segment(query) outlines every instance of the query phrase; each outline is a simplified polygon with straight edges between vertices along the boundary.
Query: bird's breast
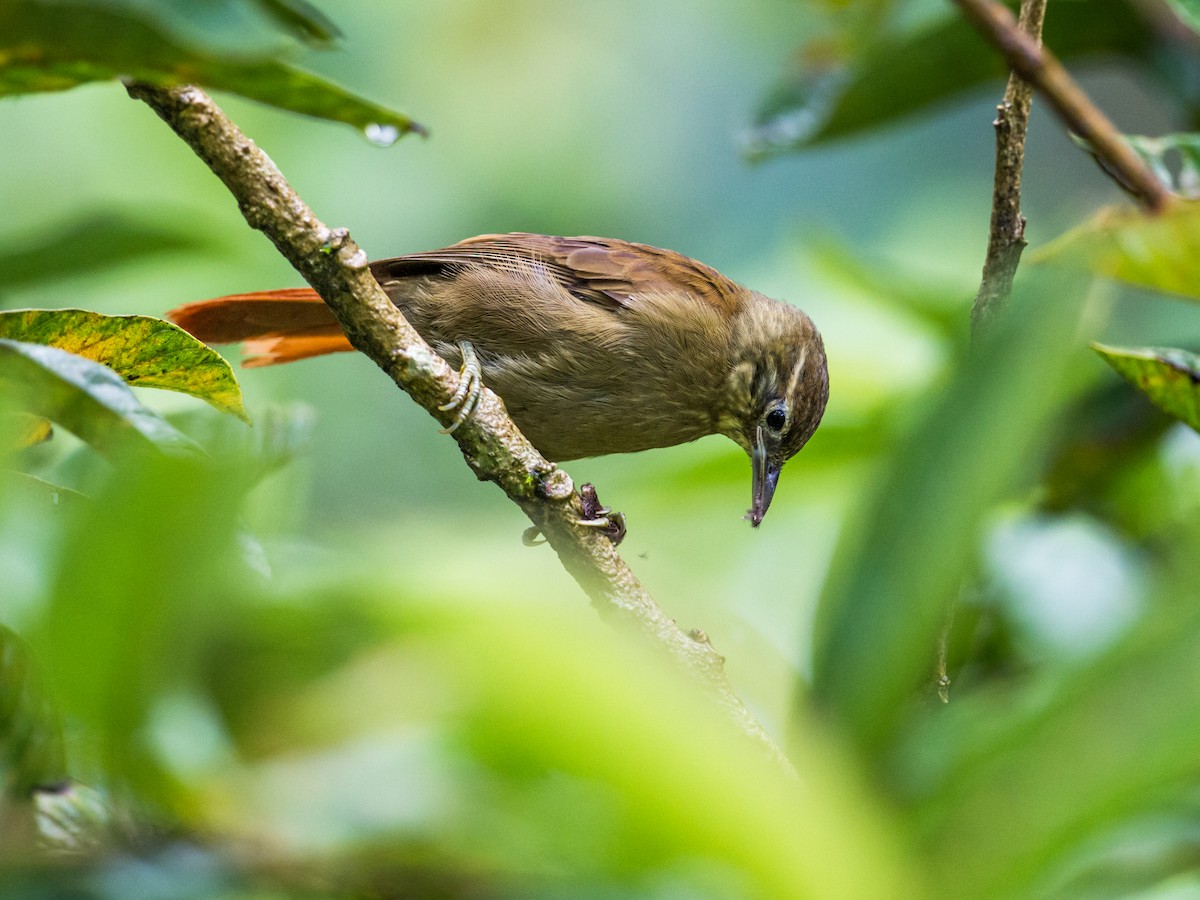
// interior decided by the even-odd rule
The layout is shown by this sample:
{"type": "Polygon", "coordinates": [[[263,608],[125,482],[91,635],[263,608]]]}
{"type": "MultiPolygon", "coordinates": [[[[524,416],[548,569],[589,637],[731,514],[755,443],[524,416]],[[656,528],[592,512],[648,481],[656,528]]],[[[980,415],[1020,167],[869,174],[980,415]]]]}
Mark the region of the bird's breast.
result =
{"type": "MultiPolygon", "coordinates": [[[[705,382],[667,363],[648,365],[649,359],[611,349],[598,352],[594,347],[560,344],[551,350],[514,355],[495,352],[486,346],[476,347],[485,383],[502,398],[512,419],[546,458],[559,461],[616,453],[634,452],[692,441],[717,431],[713,408],[705,382]]],[[[457,360],[457,353],[445,348],[452,363],[457,360]]]]}

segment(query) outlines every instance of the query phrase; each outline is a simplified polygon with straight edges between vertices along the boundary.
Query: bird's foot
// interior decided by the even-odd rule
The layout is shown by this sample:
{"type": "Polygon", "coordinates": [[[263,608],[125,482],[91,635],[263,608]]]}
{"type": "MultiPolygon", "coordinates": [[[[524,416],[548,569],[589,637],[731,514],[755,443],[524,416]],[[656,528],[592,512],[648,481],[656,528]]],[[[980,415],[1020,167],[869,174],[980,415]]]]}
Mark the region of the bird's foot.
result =
{"type": "Polygon", "coordinates": [[[471,415],[478,403],[482,393],[482,370],[472,344],[465,340],[458,343],[462,358],[462,363],[459,373],[459,386],[448,402],[437,407],[442,411],[457,410],[454,422],[439,431],[443,434],[451,434],[471,415]]]}
{"type": "MultiPolygon", "coordinates": [[[[616,546],[622,542],[627,532],[626,523],[624,515],[600,504],[595,487],[589,483],[580,486],[579,493],[583,516],[575,520],[575,524],[586,527],[596,528],[616,546]]],[[[538,526],[531,526],[522,533],[522,543],[526,546],[536,546],[547,542],[538,526]]]]}
{"type": "Polygon", "coordinates": [[[616,546],[620,544],[626,535],[626,522],[623,514],[600,504],[595,487],[588,482],[579,488],[583,517],[575,521],[578,525],[597,528],[616,546]]]}

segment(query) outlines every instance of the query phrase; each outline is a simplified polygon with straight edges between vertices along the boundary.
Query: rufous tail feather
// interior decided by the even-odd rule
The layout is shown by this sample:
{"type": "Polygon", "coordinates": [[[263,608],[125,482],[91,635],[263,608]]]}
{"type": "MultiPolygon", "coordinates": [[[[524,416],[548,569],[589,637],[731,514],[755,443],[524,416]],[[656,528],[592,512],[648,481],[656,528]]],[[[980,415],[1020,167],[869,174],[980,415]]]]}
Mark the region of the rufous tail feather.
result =
{"type": "Polygon", "coordinates": [[[296,288],[233,295],[185,304],[167,313],[167,318],[205,343],[214,344],[242,342],[245,355],[243,366],[253,367],[284,363],[319,355],[354,350],[329,308],[311,288],[296,288]]]}

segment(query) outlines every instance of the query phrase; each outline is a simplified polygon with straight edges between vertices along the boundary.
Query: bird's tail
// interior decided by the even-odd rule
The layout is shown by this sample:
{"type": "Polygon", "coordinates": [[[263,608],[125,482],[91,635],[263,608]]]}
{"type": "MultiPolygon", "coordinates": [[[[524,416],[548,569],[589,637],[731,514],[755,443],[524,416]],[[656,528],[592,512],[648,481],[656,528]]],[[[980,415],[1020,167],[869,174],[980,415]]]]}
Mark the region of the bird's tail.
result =
{"type": "Polygon", "coordinates": [[[202,341],[212,344],[242,342],[245,355],[243,364],[248,367],[272,365],[330,353],[354,350],[328,307],[311,287],[239,294],[185,304],[167,312],[167,318],[202,341]]]}

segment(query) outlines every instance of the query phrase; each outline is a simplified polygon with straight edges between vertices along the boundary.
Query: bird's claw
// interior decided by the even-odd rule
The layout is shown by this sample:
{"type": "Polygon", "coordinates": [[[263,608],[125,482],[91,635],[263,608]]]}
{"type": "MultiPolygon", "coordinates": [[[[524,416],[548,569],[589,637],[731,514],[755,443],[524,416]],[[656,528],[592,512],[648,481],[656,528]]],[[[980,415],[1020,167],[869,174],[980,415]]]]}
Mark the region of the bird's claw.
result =
{"type": "Polygon", "coordinates": [[[462,357],[462,362],[458,387],[448,402],[439,406],[438,410],[447,411],[457,409],[454,421],[448,426],[439,431],[443,434],[451,434],[471,415],[478,403],[482,393],[482,373],[480,365],[471,342],[463,340],[458,344],[462,357]]]}
{"type": "MultiPolygon", "coordinates": [[[[580,486],[579,495],[583,516],[574,520],[576,525],[598,529],[616,546],[622,542],[627,532],[625,516],[619,512],[614,512],[600,503],[594,486],[589,483],[580,486]]],[[[546,542],[539,527],[535,525],[525,529],[522,535],[522,543],[526,546],[535,546],[546,542]]]]}
{"type": "Polygon", "coordinates": [[[587,527],[595,527],[617,547],[624,539],[627,532],[627,528],[624,514],[605,509],[602,517],[591,519],[576,519],[575,524],[587,527]]]}
{"type": "Polygon", "coordinates": [[[613,511],[600,503],[595,487],[589,483],[580,486],[579,493],[583,516],[575,521],[577,525],[599,529],[616,546],[622,542],[627,532],[625,517],[622,513],[613,511]]]}

